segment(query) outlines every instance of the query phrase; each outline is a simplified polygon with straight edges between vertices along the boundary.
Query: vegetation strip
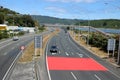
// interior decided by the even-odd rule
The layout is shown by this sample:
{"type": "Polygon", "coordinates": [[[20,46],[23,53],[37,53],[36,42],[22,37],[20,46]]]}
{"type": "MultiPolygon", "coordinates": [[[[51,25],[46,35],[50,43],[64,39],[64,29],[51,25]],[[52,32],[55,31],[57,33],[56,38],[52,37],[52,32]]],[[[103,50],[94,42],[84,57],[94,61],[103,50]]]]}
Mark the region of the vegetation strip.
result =
{"type": "MultiPolygon", "coordinates": [[[[24,52],[23,53],[23,57],[20,58],[19,62],[29,62],[33,60],[34,50],[34,42],[31,42],[26,48],[24,52]]],[[[38,56],[43,55],[45,48],[47,43],[50,38],[51,37],[55,35],[59,32],[58,28],[57,30],[49,34],[43,35],[43,48],[42,49],[38,49],[37,52],[37,56],[40,57],[38,56]],[[42,50],[42,51],[41,52],[41,50],[42,50]]]]}

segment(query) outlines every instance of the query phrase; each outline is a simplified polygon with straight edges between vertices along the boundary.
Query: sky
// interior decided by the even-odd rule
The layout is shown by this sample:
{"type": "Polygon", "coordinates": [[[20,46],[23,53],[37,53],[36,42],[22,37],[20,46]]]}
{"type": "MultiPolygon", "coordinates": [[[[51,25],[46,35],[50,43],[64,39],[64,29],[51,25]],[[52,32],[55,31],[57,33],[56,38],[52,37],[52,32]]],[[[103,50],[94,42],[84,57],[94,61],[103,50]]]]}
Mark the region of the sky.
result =
{"type": "Polygon", "coordinates": [[[120,0],[0,0],[0,6],[2,6],[6,8],[8,8],[15,11],[20,13],[22,14],[39,15],[49,16],[53,17],[69,19],[87,19],[91,20],[96,19],[120,19],[120,0]]]}

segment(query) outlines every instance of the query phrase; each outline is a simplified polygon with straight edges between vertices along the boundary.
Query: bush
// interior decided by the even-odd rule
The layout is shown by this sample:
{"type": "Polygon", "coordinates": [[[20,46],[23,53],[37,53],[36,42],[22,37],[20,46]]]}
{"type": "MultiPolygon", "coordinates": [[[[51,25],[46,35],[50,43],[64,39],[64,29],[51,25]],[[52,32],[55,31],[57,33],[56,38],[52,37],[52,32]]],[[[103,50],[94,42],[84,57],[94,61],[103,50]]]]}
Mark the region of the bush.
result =
{"type": "Polygon", "coordinates": [[[89,44],[91,44],[91,45],[99,48],[105,51],[107,50],[107,43],[108,39],[104,36],[100,34],[92,33],[92,34],[89,39],[89,44]]]}
{"type": "Polygon", "coordinates": [[[22,31],[17,34],[20,36],[25,34],[26,33],[22,31]]]}
{"type": "Polygon", "coordinates": [[[6,30],[2,31],[0,31],[0,39],[7,38],[9,38],[8,31],[6,30]]]}

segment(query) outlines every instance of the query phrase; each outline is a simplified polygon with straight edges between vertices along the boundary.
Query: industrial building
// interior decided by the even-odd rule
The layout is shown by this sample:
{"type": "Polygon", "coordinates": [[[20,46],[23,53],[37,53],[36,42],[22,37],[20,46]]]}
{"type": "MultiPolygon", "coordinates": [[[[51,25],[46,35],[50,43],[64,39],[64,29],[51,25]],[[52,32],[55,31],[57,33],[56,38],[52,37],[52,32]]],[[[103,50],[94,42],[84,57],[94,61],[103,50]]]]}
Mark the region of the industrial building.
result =
{"type": "Polygon", "coordinates": [[[14,31],[15,30],[28,32],[30,33],[34,33],[35,31],[35,27],[23,27],[19,26],[21,27],[17,26],[8,26],[5,24],[0,24],[0,30],[13,30],[14,31]]]}

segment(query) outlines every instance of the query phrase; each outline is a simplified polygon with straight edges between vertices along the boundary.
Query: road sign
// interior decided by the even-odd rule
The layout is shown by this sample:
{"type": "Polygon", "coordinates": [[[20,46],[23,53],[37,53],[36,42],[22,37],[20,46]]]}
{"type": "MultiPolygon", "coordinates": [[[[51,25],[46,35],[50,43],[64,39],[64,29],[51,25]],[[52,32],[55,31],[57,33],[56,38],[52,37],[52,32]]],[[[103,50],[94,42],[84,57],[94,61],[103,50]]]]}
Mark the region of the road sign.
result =
{"type": "Polygon", "coordinates": [[[25,48],[25,46],[21,46],[21,50],[24,50],[25,48]]]}
{"type": "Polygon", "coordinates": [[[114,39],[108,39],[108,43],[107,50],[115,50],[115,46],[116,40],[114,39]]]}
{"type": "Polygon", "coordinates": [[[42,48],[42,36],[35,36],[34,40],[35,46],[35,48],[42,48]]]}

